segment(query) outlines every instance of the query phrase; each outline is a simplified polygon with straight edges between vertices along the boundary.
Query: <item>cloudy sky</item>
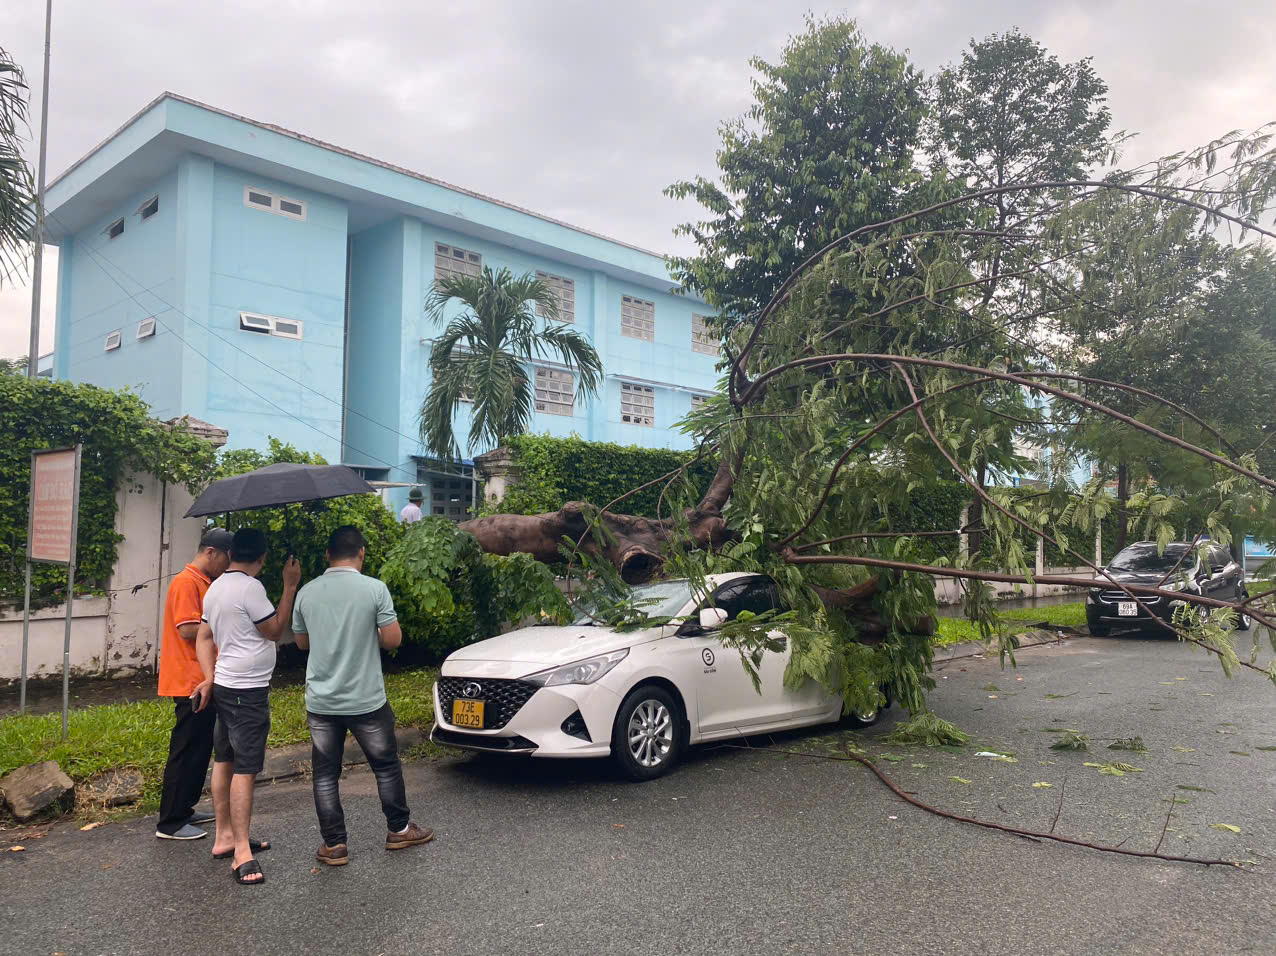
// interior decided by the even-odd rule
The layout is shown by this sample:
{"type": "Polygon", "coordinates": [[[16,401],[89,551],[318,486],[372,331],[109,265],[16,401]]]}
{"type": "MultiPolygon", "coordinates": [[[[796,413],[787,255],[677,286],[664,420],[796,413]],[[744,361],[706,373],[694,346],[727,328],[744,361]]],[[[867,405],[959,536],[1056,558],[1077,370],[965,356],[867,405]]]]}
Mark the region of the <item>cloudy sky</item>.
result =
{"type": "MultiPolygon", "coordinates": [[[[162,91],[171,90],[249,117],[278,124],[657,251],[676,252],[686,247],[670,230],[695,212],[661,196],[660,189],[676,179],[713,172],[718,122],[741,113],[750,103],[750,55],[773,59],[807,12],[851,14],[871,40],[906,50],[927,73],[957,58],[968,39],[1018,26],[1067,61],[1089,56],[1109,86],[1114,128],[1140,132],[1127,157],[1133,162],[1201,143],[1232,128],[1250,128],[1276,118],[1276,17],[1269,0],[1237,0],[1222,6],[1171,0],[927,2],[876,0],[827,7],[814,0],[625,0],[488,0],[459,3],[400,0],[229,0],[200,6],[156,0],[54,0],[48,163],[50,180],[162,91]]],[[[38,119],[44,0],[5,0],[0,6],[0,42],[27,71],[38,119]]],[[[0,288],[0,357],[25,354],[30,312],[30,284],[0,288]]],[[[41,352],[51,348],[56,250],[46,260],[41,352]]]]}

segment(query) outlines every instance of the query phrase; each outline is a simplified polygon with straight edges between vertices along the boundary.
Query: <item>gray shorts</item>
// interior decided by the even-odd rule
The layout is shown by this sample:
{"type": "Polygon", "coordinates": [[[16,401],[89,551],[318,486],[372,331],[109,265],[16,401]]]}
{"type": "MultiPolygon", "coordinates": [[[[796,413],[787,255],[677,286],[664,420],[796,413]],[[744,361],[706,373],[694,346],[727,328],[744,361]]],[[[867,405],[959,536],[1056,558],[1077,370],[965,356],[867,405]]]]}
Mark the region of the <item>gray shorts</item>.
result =
{"type": "Polygon", "coordinates": [[[269,687],[245,689],[224,687],[213,684],[213,701],[217,716],[214,738],[214,761],[218,763],[233,762],[233,773],[256,775],[263,769],[266,743],[271,724],[269,706],[269,687]]]}

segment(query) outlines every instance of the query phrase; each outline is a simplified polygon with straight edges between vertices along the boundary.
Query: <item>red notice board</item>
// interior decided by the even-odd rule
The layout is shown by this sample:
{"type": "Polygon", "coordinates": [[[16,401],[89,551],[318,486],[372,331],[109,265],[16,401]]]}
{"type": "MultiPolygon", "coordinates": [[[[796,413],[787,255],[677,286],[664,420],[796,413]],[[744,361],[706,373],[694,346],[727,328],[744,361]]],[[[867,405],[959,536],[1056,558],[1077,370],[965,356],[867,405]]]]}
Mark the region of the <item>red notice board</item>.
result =
{"type": "Polygon", "coordinates": [[[32,453],[29,528],[27,554],[29,560],[70,565],[74,559],[79,479],[80,451],[78,447],[36,452],[32,453]]]}

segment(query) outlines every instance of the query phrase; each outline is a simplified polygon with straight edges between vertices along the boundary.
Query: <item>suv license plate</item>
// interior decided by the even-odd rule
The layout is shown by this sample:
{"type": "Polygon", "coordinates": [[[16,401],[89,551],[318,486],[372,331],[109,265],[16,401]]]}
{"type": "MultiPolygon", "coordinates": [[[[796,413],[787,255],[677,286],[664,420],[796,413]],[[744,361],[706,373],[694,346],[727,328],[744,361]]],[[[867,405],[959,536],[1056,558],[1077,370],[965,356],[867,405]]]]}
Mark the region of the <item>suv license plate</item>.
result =
{"type": "Polygon", "coordinates": [[[1118,602],[1118,616],[1137,616],[1137,606],[1136,602],[1118,602]]]}
{"type": "Polygon", "coordinates": [[[453,703],[451,723],[455,726],[473,729],[483,729],[485,702],[481,700],[461,699],[455,699],[453,703]]]}

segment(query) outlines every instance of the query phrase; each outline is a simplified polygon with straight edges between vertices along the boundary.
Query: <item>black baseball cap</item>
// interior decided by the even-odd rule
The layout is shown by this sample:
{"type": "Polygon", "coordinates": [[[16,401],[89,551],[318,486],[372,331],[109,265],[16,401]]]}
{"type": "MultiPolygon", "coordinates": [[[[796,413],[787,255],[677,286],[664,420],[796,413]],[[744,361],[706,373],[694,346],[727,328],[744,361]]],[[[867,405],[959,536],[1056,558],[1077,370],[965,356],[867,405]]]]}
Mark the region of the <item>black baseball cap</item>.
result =
{"type": "Polygon", "coordinates": [[[229,553],[231,548],[234,537],[230,532],[224,529],[214,527],[205,531],[200,541],[199,547],[200,551],[210,548],[229,553]]]}

